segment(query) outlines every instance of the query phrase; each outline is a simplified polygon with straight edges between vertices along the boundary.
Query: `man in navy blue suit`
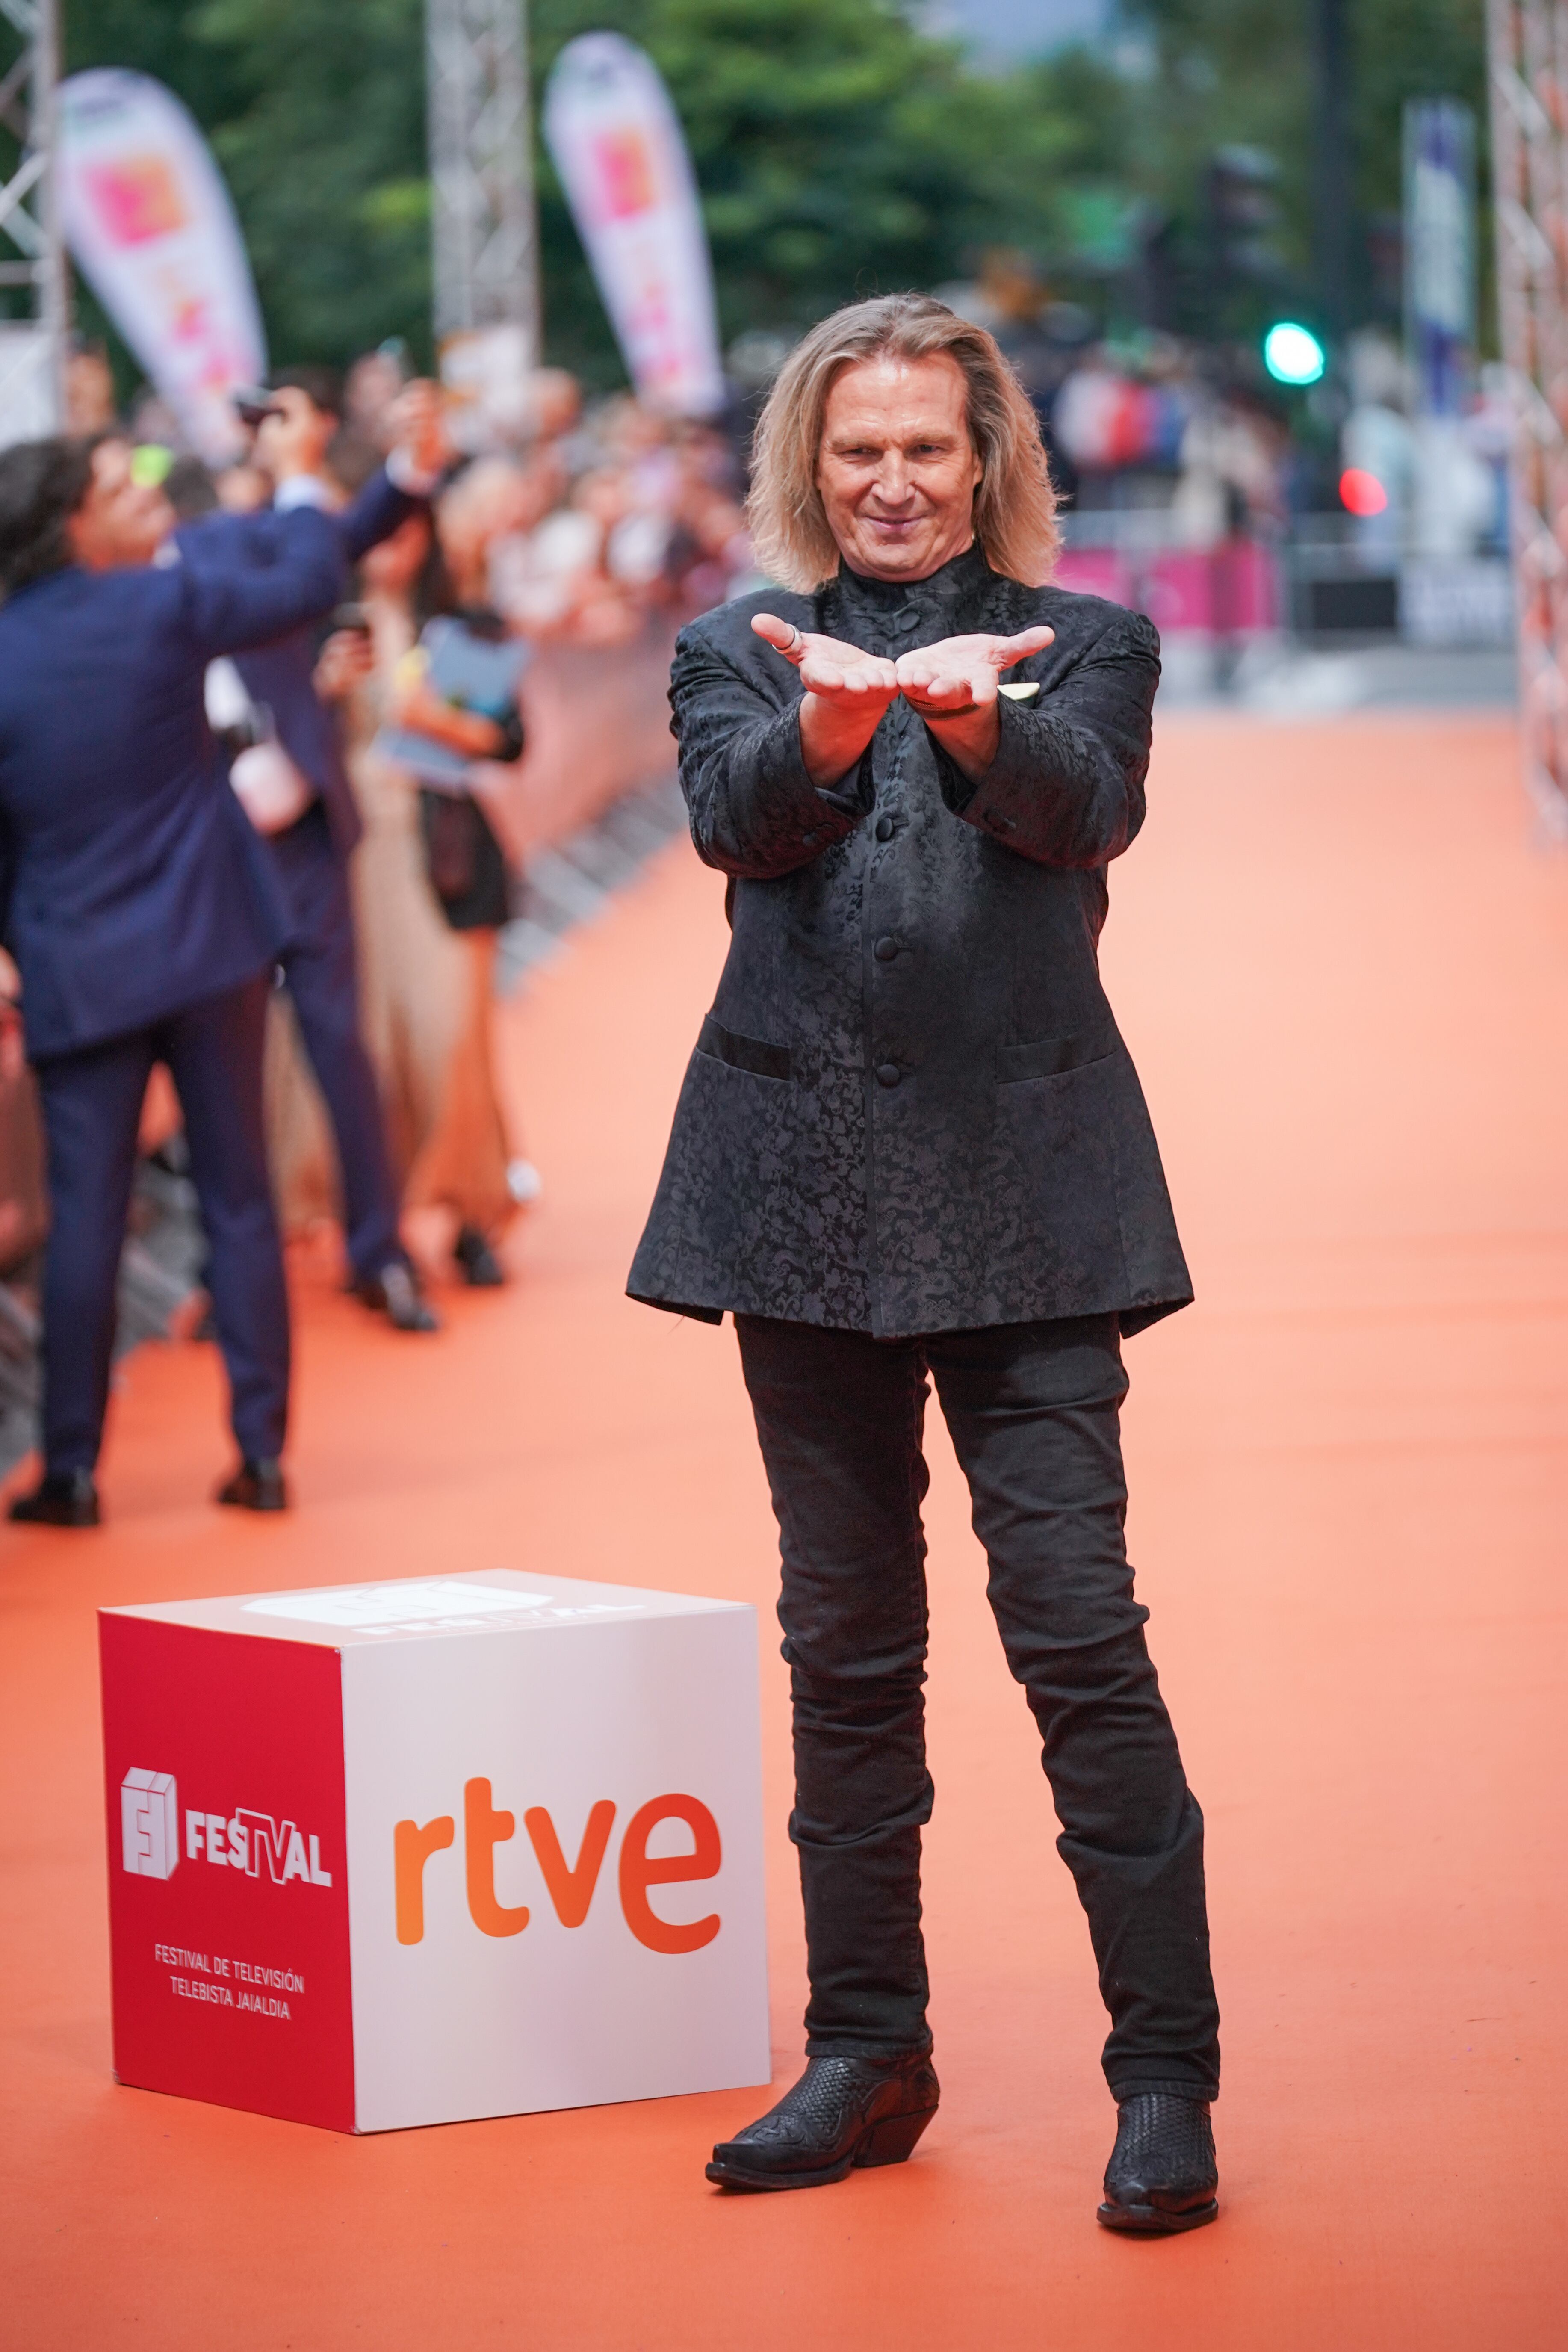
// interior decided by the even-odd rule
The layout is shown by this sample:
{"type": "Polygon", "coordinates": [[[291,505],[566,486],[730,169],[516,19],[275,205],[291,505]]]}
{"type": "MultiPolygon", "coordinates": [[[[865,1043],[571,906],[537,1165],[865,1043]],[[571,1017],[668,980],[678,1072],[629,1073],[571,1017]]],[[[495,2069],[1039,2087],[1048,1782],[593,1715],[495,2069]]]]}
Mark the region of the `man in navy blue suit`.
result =
{"type": "MultiPolygon", "coordinates": [[[[385,1311],[395,1328],[420,1332],[438,1328],[398,1235],[398,1192],[391,1167],[377,1084],[360,1029],[356,946],[348,863],[362,829],[334,716],[315,691],[316,632],[304,625],[238,656],[234,664],[252,704],[268,714],[276,741],[300,778],[300,812],[266,843],[290,914],[290,939],[280,962],[304,1045],[325,1101],[336,1145],[342,1190],[345,1237],[355,1289],[367,1305],[385,1311]]],[[[433,480],[404,446],[334,520],[350,564],[396,528],[433,480]]],[[[276,380],[281,397],[308,420],[310,479],[319,477],[342,414],[335,377],[329,369],[287,371],[276,380]]],[[[178,534],[182,555],[192,565],[230,561],[247,519],[215,514],[187,525],[178,534]]],[[[404,394],[405,406],[440,453],[438,425],[423,386],[404,394]]],[[[278,419],[266,418],[258,434],[257,457],[268,465],[278,419]]]]}
{"type": "MultiPolygon", "coordinates": [[[[0,453],[0,866],[7,944],[20,970],[26,1047],[37,1075],[47,1141],[52,1223],[45,1272],[44,1476],[35,1492],[12,1504],[12,1517],[74,1527],[97,1524],[96,1467],[110,1381],[116,1287],[142,1097],[153,1065],[165,1062],[180,1097],[211,1260],[210,1285],[241,1463],[216,1499],[252,1509],[281,1509],[289,1366],[289,1308],[265,1153],[260,1068],[267,997],[290,921],[273,866],[229,788],[205,717],[205,666],[328,610],[342,590],[344,548],[331,518],[308,505],[250,519],[230,562],[153,563],[174,521],[163,492],[138,481],[128,446],[114,439],[25,443],[0,453]]],[[[269,460],[284,486],[309,474],[310,437],[303,404],[276,421],[269,460]]]]}

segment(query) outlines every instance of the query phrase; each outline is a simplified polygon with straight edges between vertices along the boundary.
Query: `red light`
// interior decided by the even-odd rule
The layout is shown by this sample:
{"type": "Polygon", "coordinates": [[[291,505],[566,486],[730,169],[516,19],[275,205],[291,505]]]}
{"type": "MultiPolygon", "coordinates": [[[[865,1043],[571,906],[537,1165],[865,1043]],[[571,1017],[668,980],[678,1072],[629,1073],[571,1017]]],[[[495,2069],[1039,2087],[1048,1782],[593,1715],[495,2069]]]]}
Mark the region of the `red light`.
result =
{"type": "Polygon", "coordinates": [[[1379,478],[1368,469],[1352,467],[1342,472],[1339,484],[1339,493],[1345,509],[1359,517],[1371,517],[1384,512],[1389,503],[1387,492],[1379,478]]]}

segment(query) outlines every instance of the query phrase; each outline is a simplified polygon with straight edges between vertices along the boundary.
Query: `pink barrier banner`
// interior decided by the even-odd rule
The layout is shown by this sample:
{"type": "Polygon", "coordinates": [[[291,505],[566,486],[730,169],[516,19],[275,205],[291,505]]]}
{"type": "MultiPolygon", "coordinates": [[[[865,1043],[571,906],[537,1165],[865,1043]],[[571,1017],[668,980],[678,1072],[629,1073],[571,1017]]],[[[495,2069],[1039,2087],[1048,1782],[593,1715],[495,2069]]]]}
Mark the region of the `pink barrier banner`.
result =
{"type": "Polygon", "coordinates": [[[1230,635],[1268,631],[1279,625],[1279,602],[1275,567],[1269,551],[1256,541],[1235,539],[1209,550],[1167,550],[1145,555],[1108,548],[1068,549],[1055,573],[1056,583],[1076,593],[1099,595],[1145,612],[1162,632],[1230,635]]]}

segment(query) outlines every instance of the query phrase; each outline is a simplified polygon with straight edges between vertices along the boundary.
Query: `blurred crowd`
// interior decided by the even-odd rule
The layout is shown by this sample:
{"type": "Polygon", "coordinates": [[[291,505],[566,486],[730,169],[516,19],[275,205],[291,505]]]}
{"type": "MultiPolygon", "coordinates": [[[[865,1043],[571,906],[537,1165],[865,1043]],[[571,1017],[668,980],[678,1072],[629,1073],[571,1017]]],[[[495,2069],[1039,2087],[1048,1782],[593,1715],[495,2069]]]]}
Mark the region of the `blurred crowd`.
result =
{"type": "Polygon", "coordinates": [[[1174,550],[1206,551],[1241,536],[1276,546],[1291,538],[1338,538],[1367,558],[1423,556],[1457,562],[1507,552],[1507,464],[1513,423],[1504,369],[1479,366],[1460,415],[1426,415],[1409,354],[1388,330],[1368,326],[1348,338],[1332,383],[1319,386],[1295,418],[1251,351],[1208,343],[1147,327],[1103,340],[1085,310],[1054,299],[1026,256],[996,247],[974,281],[942,289],[945,299],[996,335],[1034,401],[1068,516],[1068,548],[1111,544],[1131,533],[1174,550]]]}
{"type": "Polygon", "coordinates": [[[1051,427],[1055,445],[1073,474],[1080,512],[1115,504],[1114,485],[1130,475],[1146,474],[1168,481],[1172,538],[1174,544],[1205,550],[1238,532],[1275,536],[1285,521],[1289,498],[1290,438],[1264,397],[1203,364],[1203,356],[1171,335],[1149,334],[1131,346],[1090,349],[1065,375],[1052,404],[1051,427]]]}
{"type": "MultiPolygon", "coordinates": [[[[751,583],[740,454],[721,429],[654,415],[626,394],[589,404],[569,373],[540,368],[515,385],[500,415],[451,393],[447,425],[458,454],[432,500],[362,558],[353,600],[321,627],[313,685],[338,729],[364,834],[353,866],[362,1032],[374,1065],[404,1210],[430,1265],[451,1251],[462,1278],[483,1286],[504,1279],[499,1241],[510,1217],[536,1195],[541,1182],[497,1084],[491,1034],[498,938],[512,907],[518,849],[510,819],[511,787],[528,732],[528,666],[539,648],[562,644],[614,653],[709,607],[751,583]],[[440,661],[462,657],[453,629],[469,647],[490,646],[489,716],[439,677],[440,661]]],[[[122,421],[102,352],[85,345],[72,361],[70,428],[79,433],[126,430],[186,523],[210,511],[255,512],[270,503],[274,486],[251,446],[216,467],[183,450],[172,415],[150,394],[122,421]]],[[[339,1205],[328,1127],[286,999],[275,1002],[268,1060],[268,1140],[285,1228],[300,1232],[339,1205]]],[[[343,373],[306,366],[277,373],[331,416],[322,470],[331,500],[346,506],[385,459],[408,370],[403,348],[390,343],[362,356],[343,373]]],[[[158,1085],[148,1100],[143,1146],[166,1150],[179,1119],[170,1089],[158,1085]]],[[[209,682],[209,716],[221,735],[229,721],[223,681],[209,682]]],[[[247,770],[237,757],[230,771],[243,799],[247,770]]],[[[262,831],[270,829],[265,805],[247,800],[262,831]]]]}
{"type": "MultiPolygon", "coordinates": [[[[742,455],[719,426],[657,415],[626,393],[586,404],[579,383],[563,369],[533,370],[501,410],[453,395],[450,425],[466,455],[437,506],[446,563],[469,595],[479,594],[518,637],[611,646],[631,641],[655,610],[689,615],[722,600],[752,566],[744,523],[742,455]]],[[[327,465],[345,498],[359,488],[387,450],[392,408],[408,376],[406,354],[395,341],[358,357],[340,381],[321,368],[288,373],[341,404],[342,425],[327,451],[327,465]]],[[[271,496],[266,474],[245,456],[213,472],[189,457],[179,460],[173,488],[193,510],[205,483],[224,509],[246,512],[271,496]]],[[[117,422],[112,378],[103,352],[89,344],[72,361],[70,430],[99,432],[117,422]]],[[[180,449],[179,428],[161,400],[146,394],[126,422],[138,443],[180,449]]]]}
{"type": "Polygon", "coordinates": [[[1110,526],[1099,520],[1137,509],[1167,514],[1169,544],[1203,551],[1241,532],[1269,538],[1284,525],[1293,495],[1291,439],[1275,403],[1221,352],[1160,330],[1143,329],[1110,340],[1097,335],[1090,315],[1078,304],[1056,299],[1026,256],[996,247],[974,282],[942,288],[943,299],[996,335],[1036,407],[1068,521],[1068,544],[1095,545],[1110,526]]]}
{"type": "MultiPolygon", "coordinates": [[[[500,385],[454,367],[444,394],[451,461],[431,499],[363,558],[350,604],[319,629],[312,686],[340,739],[364,836],[352,866],[362,1029],[374,1066],[405,1213],[432,1218],[426,1263],[450,1251],[468,1282],[501,1280],[500,1235],[541,1182],[496,1086],[490,1032],[499,937],[515,905],[517,780],[531,732],[529,667],[547,646],[616,654],[666,642],[682,620],[759,583],[744,523],[745,424],[789,348],[788,338],[753,334],[731,352],[738,414],[723,425],[658,416],[626,394],[590,400],[564,370],[512,370],[500,385]],[[500,683],[485,709],[441,671],[467,659],[500,683]]],[[[1325,499],[1362,562],[1414,545],[1457,552],[1501,541],[1506,422],[1485,384],[1474,415],[1439,439],[1415,421],[1400,353],[1388,338],[1363,333],[1351,350],[1338,465],[1317,485],[1275,399],[1214,352],[1154,331],[1105,341],[1086,311],[1053,298],[1026,257],[996,248],[973,283],[942,289],[953,306],[994,331],[1039,414],[1066,518],[1061,583],[1142,605],[1172,638],[1192,631],[1232,667],[1245,636],[1281,623],[1277,555],[1325,499]]],[[[251,437],[239,434],[228,462],[209,466],[183,447],[174,416],[150,392],[122,418],[103,348],[83,341],[70,362],[70,428],[78,434],[125,433],[161,479],[181,520],[266,509],[275,488],[251,437]]],[[[282,372],[328,418],[321,470],[328,500],[346,509],[385,460],[410,369],[403,345],[389,341],[337,374],[313,366],[282,372]]],[[[287,999],[279,997],[268,1050],[268,1135],[285,1225],[298,1232],[339,1205],[329,1130],[287,999]]],[[[0,1198],[0,1262],[14,1265],[37,1224],[14,1177],[0,1198]]],[[[154,1088],[143,1140],[161,1146],[178,1122],[169,1090],[154,1088]]],[[[0,1094],[21,1088],[16,1038],[0,1035],[0,1094]]],[[[236,735],[230,747],[260,772],[262,752],[236,735]]],[[[240,695],[237,707],[252,731],[268,719],[240,695]]],[[[220,692],[208,709],[220,735],[230,724],[220,692]]]]}

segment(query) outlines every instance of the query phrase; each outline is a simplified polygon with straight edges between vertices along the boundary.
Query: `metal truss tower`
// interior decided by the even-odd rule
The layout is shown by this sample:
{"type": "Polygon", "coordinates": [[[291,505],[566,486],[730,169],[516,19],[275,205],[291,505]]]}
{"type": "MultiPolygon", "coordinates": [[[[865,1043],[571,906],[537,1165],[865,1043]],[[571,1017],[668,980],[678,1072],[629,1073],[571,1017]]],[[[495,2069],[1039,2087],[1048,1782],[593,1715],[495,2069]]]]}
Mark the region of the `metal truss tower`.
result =
{"type": "Polygon", "coordinates": [[[7,25],[20,43],[0,77],[0,121],[18,144],[15,164],[0,185],[0,288],[28,288],[33,333],[5,336],[0,353],[0,408],[35,406],[43,425],[63,424],[69,320],[69,277],[56,207],[52,168],[58,70],[58,0],[0,0],[0,37],[7,25]]]}
{"type": "Polygon", "coordinates": [[[434,320],[437,338],[463,330],[507,325],[521,328],[530,363],[537,358],[539,337],[536,231],[532,178],[529,66],[524,0],[426,0],[428,141],[433,197],[434,320]]]}
{"type": "Polygon", "coordinates": [[[1511,377],[1515,408],[1512,531],[1520,634],[1521,707],[1528,782],[1546,828],[1554,837],[1568,841],[1568,0],[1487,0],[1500,305],[1504,357],[1511,377]]]}

